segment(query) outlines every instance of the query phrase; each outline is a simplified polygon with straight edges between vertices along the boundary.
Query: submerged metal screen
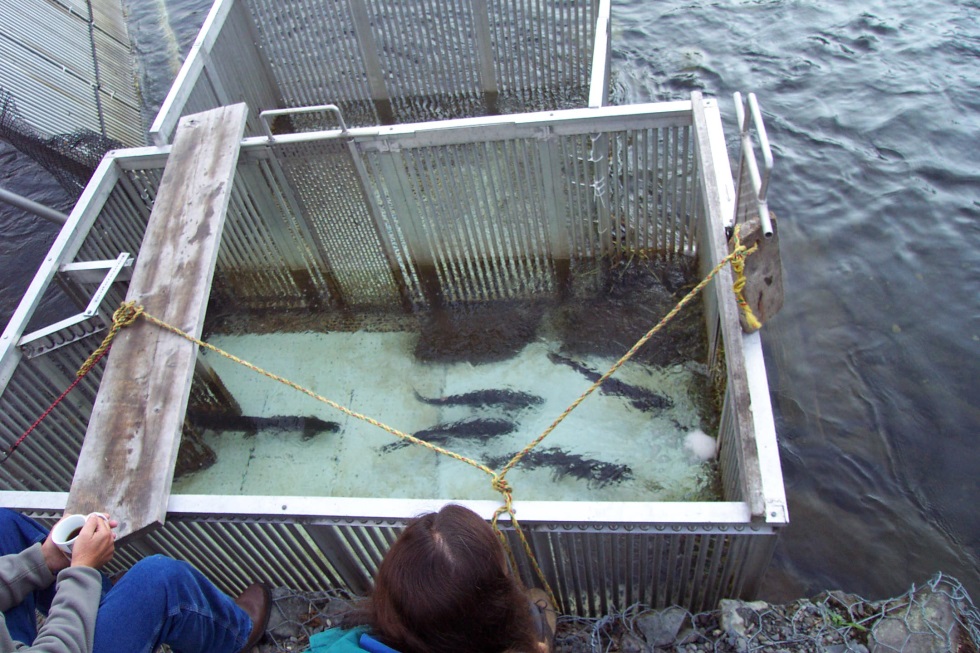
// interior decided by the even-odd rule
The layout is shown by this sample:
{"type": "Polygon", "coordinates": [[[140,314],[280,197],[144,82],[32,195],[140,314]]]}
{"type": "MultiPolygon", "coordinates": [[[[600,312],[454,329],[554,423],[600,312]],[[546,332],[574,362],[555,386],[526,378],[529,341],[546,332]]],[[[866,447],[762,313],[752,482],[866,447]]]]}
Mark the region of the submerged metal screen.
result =
{"type": "MultiPolygon", "coordinates": [[[[244,140],[215,279],[216,291],[246,307],[298,307],[332,311],[334,306],[428,305],[427,283],[453,288],[459,302],[552,293],[563,266],[627,251],[667,257],[694,253],[706,270],[728,252],[722,225],[734,212],[734,190],[716,102],[695,95],[692,101],[371,128],[244,140]]],[[[727,388],[719,432],[724,501],[697,503],[515,501],[516,511],[566,612],[593,616],[638,601],[703,609],[725,596],[751,595],[772,552],[774,532],[788,520],[758,334],[741,334],[727,270],[712,283],[704,300],[712,371],[727,388]]],[[[161,531],[127,546],[121,561],[159,550],[193,561],[229,590],[240,589],[256,575],[295,587],[338,585],[362,592],[390,540],[406,519],[439,503],[407,500],[274,497],[172,496],[169,522],[161,531]]],[[[52,279],[57,278],[72,295],[87,299],[100,279],[59,270],[65,263],[114,259],[122,252],[137,253],[169,149],[144,148],[110,154],[96,173],[0,340],[0,447],[8,448],[72,379],[77,368],[99,342],[106,319],[125,294],[125,283],[115,283],[100,306],[103,315],[44,340],[42,353],[16,347],[52,279]]],[[[0,469],[0,492],[4,505],[39,510],[62,509],[98,385],[98,368],[0,469]]],[[[491,502],[466,502],[488,517],[496,506],[491,502]]]]}
{"type": "MultiPolygon", "coordinates": [[[[261,134],[256,118],[262,110],[333,103],[341,107],[349,125],[389,124],[587,105],[601,5],[608,19],[608,5],[595,0],[528,2],[521,0],[295,0],[287,3],[270,0],[221,0],[217,1],[150,131],[157,143],[168,143],[180,116],[245,100],[251,109],[247,134],[261,134]]],[[[277,125],[287,132],[308,126],[298,119],[277,125]]],[[[608,49],[594,58],[608,67],[608,49]]]]}
{"type": "Polygon", "coordinates": [[[431,304],[432,283],[448,301],[471,302],[534,296],[555,291],[559,277],[570,265],[632,251],[664,256],[695,253],[697,240],[698,180],[689,115],[684,102],[639,108],[536,114],[519,122],[504,118],[443,123],[438,130],[411,126],[246,141],[229,226],[217,274],[228,282],[237,306],[352,306],[408,304],[419,308],[431,304]],[[258,273],[280,280],[272,294],[263,284],[237,283],[258,273]],[[254,248],[237,244],[248,240],[259,241],[254,248]]]}

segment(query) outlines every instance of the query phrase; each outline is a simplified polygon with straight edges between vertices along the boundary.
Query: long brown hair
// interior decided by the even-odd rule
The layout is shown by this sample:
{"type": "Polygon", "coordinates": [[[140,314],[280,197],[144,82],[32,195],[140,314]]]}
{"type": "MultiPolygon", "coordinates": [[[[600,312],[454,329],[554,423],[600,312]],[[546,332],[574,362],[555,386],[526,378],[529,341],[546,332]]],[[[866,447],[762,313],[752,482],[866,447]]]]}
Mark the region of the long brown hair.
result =
{"type": "Polygon", "coordinates": [[[458,653],[462,651],[477,653],[501,653],[505,651],[537,651],[536,637],[527,598],[518,581],[509,573],[503,548],[490,526],[473,511],[451,503],[436,513],[428,513],[410,522],[392,546],[380,565],[371,597],[343,622],[348,627],[357,624],[368,625],[376,637],[402,653],[458,653]]]}

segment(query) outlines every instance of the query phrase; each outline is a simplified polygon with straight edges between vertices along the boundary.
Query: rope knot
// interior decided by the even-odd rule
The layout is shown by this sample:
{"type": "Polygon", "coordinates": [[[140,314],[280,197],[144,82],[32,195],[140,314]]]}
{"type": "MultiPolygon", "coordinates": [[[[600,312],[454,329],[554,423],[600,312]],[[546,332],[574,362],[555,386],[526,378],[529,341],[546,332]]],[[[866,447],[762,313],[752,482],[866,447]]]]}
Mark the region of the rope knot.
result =
{"type": "Polygon", "coordinates": [[[736,224],[733,233],[733,240],[734,246],[731,256],[731,263],[735,276],[733,288],[736,298],[736,302],[742,311],[746,322],[753,330],[758,330],[762,325],[754,314],[744,296],[744,291],[747,281],[744,271],[746,257],[758,250],[759,243],[755,242],[750,249],[741,243],[739,231],[742,224],[736,224]]]}
{"type": "Polygon", "coordinates": [[[135,322],[138,317],[144,313],[144,309],[141,305],[137,305],[135,301],[124,302],[117,308],[112,317],[114,326],[120,328],[129,326],[135,322]]]}
{"type": "Polygon", "coordinates": [[[494,490],[503,494],[509,503],[509,501],[513,493],[513,489],[507,481],[506,479],[498,475],[495,475],[492,481],[492,486],[494,490]]]}
{"type": "Polygon", "coordinates": [[[121,329],[134,323],[140,316],[144,314],[144,310],[142,306],[137,305],[135,301],[124,302],[114,312],[112,318],[112,326],[100,345],[82,365],[76,374],[79,378],[88,373],[94,366],[110,349],[112,341],[121,329]]]}

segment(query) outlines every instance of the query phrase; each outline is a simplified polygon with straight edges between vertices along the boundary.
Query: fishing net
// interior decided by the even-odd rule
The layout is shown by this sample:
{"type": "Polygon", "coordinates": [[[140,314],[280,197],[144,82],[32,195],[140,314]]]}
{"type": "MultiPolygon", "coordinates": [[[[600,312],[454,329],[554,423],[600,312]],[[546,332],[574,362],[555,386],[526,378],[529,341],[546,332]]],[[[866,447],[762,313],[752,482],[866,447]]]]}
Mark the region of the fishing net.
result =
{"type": "Polygon", "coordinates": [[[87,129],[80,129],[69,133],[46,137],[28,123],[18,110],[13,95],[0,86],[0,137],[31,158],[53,175],[71,197],[77,199],[106,152],[123,147],[122,143],[87,129]]]}

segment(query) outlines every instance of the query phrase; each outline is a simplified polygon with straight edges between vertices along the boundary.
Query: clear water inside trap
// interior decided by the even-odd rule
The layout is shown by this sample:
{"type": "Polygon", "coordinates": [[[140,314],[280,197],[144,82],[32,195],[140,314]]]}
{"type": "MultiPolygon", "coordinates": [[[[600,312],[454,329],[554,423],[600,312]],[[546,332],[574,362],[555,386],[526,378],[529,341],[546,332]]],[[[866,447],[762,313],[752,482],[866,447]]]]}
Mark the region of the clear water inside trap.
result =
{"type": "MultiPolygon", "coordinates": [[[[598,279],[573,284],[564,297],[450,306],[418,313],[333,311],[325,314],[231,313],[209,319],[207,341],[213,345],[384,424],[498,469],[542,432],[647,331],[660,320],[693,285],[692,261],[659,264],[631,261],[607,265],[598,279]]],[[[204,356],[241,408],[241,415],[191,404],[173,489],[176,493],[460,499],[496,499],[489,476],[472,466],[408,442],[209,351],[204,356]]],[[[519,500],[707,501],[720,499],[714,440],[718,421],[716,389],[710,388],[701,302],[698,298],[575,410],[506,476],[519,500]]]]}

